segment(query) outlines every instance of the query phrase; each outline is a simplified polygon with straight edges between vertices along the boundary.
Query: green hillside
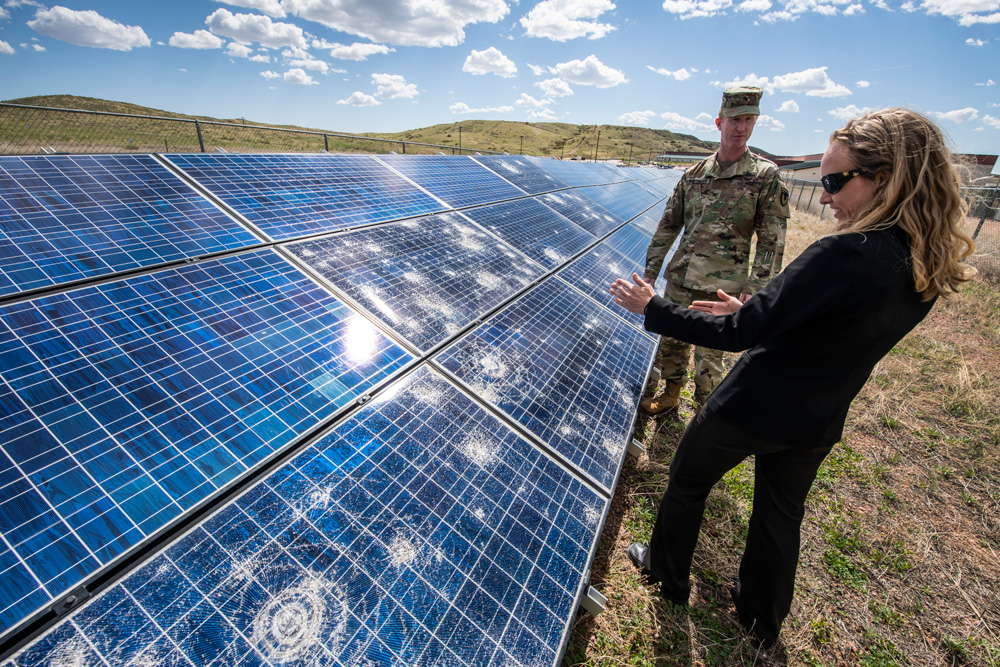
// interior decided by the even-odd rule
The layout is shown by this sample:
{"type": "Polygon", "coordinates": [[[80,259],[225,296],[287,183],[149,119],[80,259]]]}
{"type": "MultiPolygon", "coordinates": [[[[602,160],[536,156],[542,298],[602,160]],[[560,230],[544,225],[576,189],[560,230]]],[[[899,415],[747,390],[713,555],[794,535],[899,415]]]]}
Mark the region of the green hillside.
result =
{"type": "MultiPolygon", "coordinates": [[[[717,143],[702,141],[693,136],[646,128],[612,125],[579,125],[553,122],[535,123],[508,121],[464,120],[460,122],[442,124],[395,133],[365,133],[361,136],[484,150],[580,159],[629,159],[639,161],[669,151],[708,152],[717,148],[717,143]]],[[[339,133],[338,128],[305,128],[288,125],[275,126],[246,119],[219,119],[206,116],[193,116],[121,102],[70,95],[52,95],[6,100],[14,104],[193,120],[234,123],[247,127],[280,127],[287,130],[306,130],[339,133]]],[[[83,135],[92,129],[87,126],[106,122],[107,117],[76,115],[71,128],[64,126],[59,131],[64,135],[71,132],[83,135]]],[[[176,136],[177,130],[166,123],[163,127],[147,128],[145,133],[168,139],[169,148],[193,141],[176,136]]],[[[163,144],[163,139],[149,139],[150,145],[163,144]]],[[[60,141],[71,141],[71,136],[61,136],[60,141]]],[[[301,150],[301,146],[289,146],[287,150],[301,150]]],[[[269,150],[281,149],[272,145],[269,150]]]]}

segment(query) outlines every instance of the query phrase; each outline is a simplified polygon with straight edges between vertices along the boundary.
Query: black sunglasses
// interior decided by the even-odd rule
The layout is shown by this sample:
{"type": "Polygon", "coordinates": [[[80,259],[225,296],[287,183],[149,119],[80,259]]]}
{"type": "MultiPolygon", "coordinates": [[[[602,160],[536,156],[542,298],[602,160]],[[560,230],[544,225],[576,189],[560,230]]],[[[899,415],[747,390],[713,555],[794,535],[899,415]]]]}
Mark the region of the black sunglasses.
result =
{"type": "Polygon", "coordinates": [[[830,173],[821,177],[821,181],[824,189],[831,195],[835,194],[846,185],[846,183],[856,176],[861,175],[867,175],[866,171],[859,169],[850,171],[830,173]]]}

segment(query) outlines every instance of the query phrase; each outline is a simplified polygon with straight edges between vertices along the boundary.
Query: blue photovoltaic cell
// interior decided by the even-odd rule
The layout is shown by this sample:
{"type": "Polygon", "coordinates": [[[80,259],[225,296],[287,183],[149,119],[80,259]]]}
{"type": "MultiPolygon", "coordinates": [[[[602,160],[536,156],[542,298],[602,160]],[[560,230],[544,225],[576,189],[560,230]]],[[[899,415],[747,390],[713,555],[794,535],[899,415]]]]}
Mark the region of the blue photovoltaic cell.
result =
{"type": "Polygon", "coordinates": [[[620,170],[605,164],[590,162],[565,161],[552,158],[545,158],[528,156],[527,159],[572,186],[601,185],[627,180],[631,180],[632,176],[625,169],[620,170]]]}
{"type": "Polygon", "coordinates": [[[625,220],[619,218],[589,197],[585,197],[575,190],[568,190],[543,194],[534,198],[576,223],[598,238],[602,237],[620,224],[625,220]]]}
{"type": "Polygon", "coordinates": [[[618,219],[623,221],[631,219],[659,201],[661,197],[651,193],[636,182],[629,182],[610,185],[603,187],[582,188],[576,192],[591,199],[612,213],[618,219]]]}
{"type": "Polygon", "coordinates": [[[529,194],[536,194],[569,187],[567,183],[529,161],[525,156],[506,156],[475,156],[473,159],[481,163],[529,194]]]}
{"type": "Polygon", "coordinates": [[[658,204],[648,209],[635,218],[631,220],[629,224],[638,227],[650,235],[654,234],[658,226],[666,205],[665,200],[662,206],[658,204]]]}
{"type": "Polygon", "coordinates": [[[645,266],[647,251],[651,239],[651,235],[640,229],[631,224],[625,225],[608,236],[605,242],[633,262],[639,267],[645,266]]]}
{"type": "Polygon", "coordinates": [[[351,416],[305,451],[84,608],[63,625],[15,657],[17,667],[47,664],[89,664],[100,654],[109,664],[230,665],[384,665],[557,666],[607,502],[425,365],[351,416]]]}
{"type": "Polygon", "coordinates": [[[322,238],[289,244],[286,249],[369,311],[389,328],[425,352],[488,312],[542,275],[544,269],[459,215],[453,212],[414,220],[392,223],[322,238]]]}
{"type": "Polygon", "coordinates": [[[6,629],[142,540],[407,365],[413,358],[365,319],[339,302],[272,250],[260,250],[0,307],[0,484],[0,533],[7,551],[0,549],[0,629],[6,629]]]}
{"type": "Polygon", "coordinates": [[[467,156],[427,155],[380,155],[377,159],[395,169],[453,208],[457,208],[500,201],[525,196],[524,192],[467,156]]]}
{"type": "Polygon", "coordinates": [[[274,240],[282,240],[441,211],[448,208],[369,155],[274,154],[270,155],[206,154],[167,155],[169,160],[217,197],[242,215],[274,240]]]}
{"type": "Polygon", "coordinates": [[[435,357],[436,361],[471,388],[473,392],[492,403],[604,488],[609,492],[619,472],[656,341],[561,281],[552,278],[534,289],[435,357]]]}
{"type": "Polygon", "coordinates": [[[259,239],[148,155],[106,155],[84,156],[0,156],[0,295],[17,293],[259,244],[259,239]]]}
{"type": "Polygon", "coordinates": [[[596,238],[550,208],[533,199],[523,199],[465,210],[464,214],[543,266],[551,269],[564,263],[594,242],[596,238]]]}

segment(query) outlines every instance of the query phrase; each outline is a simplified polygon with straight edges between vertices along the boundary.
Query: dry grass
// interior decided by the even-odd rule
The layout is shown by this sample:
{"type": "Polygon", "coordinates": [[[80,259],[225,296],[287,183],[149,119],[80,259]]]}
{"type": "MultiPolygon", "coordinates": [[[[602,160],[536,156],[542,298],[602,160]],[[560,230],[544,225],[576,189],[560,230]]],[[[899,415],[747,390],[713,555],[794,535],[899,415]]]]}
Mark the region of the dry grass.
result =
{"type": "MultiPolygon", "coordinates": [[[[752,501],[752,467],[745,464],[728,475],[711,494],[693,567],[693,592],[688,613],[672,606],[640,582],[624,551],[630,542],[648,540],[672,452],[691,413],[686,407],[676,418],[640,418],[637,435],[647,446],[646,455],[626,462],[590,580],[608,599],[607,611],[596,618],[581,611],[572,632],[565,665],[796,665],[825,666],[959,665],[1000,666],[1000,484],[1000,290],[980,277],[952,299],[940,300],[930,315],[879,364],[852,408],[843,440],[826,460],[807,504],[796,596],[777,648],[761,652],[737,624],[728,595],[729,576],[736,572],[752,501]]],[[[796,213],[790,221],[786,262],[825,231],[815,217],[796,213]]]]}

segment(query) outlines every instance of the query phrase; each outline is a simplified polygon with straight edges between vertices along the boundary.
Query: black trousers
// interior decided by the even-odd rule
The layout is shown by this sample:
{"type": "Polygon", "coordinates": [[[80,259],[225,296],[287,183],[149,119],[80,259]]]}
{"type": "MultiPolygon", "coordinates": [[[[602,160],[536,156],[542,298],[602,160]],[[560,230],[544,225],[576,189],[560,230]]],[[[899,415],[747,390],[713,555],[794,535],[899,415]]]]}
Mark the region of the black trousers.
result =
{"type": "Polygon", "coordinates": [[[652,573],[661,583],[664,595],[675,601],[687,601],[690,591],[689,574],[707,497],[711,488],[728,471],[751,455],[755,455],[755,480],[753,506],[745,549],[739,569],[741,592],[738,612],[743,623],[765,641],[774,641],[790,608],[800,545],[800,528],[804,513],[804,503],[821,463],[832,447],[801,449],[767,442],[703,409],[692,421],[683,435],[671,464],[668,484],[659,508],[649,550],[649,566],[652,573]]]}

